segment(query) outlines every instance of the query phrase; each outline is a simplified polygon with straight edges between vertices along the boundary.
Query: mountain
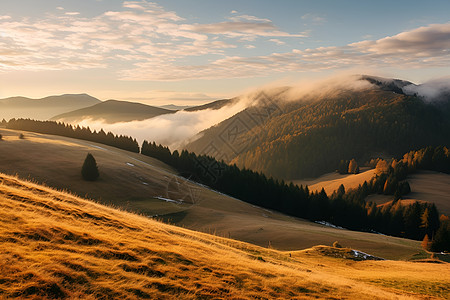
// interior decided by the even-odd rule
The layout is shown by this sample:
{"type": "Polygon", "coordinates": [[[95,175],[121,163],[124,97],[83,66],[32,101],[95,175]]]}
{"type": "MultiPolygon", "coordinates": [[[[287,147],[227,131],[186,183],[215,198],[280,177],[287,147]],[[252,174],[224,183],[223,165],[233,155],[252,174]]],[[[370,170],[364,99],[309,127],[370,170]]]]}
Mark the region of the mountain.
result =
{"type": "Polygon", "coordinates": [[[114,123],[123,122],[138,121],[152,118],[161,115],[175,113],[175,111],[133,102],[113,100],[109,100],[104,102],[99,103],[92,106],[61,114],[52,117],[51,120],[59,121],[67,123],[75,123],[85,119],[100,120],[110,124],[114,123]]]}
{"type": "Polygon", "coordinates": [[[163,108],[171,110],[182,110],[191,112],[204,110],[208,109],[217,110],[229,104],[233,103],[234,100],[237,100],[235,99],[224,99],[220,100],[217,100],[206,104],[195,106],[179,106],[171,104],[169,105],[159,106],[163,108]]]}
{"type": "MultiPolygon", "coordinates": [[[[339,229],[292,217],[270,210],[261,208],[215,191],[205,186],[179,176],[174,169],[154,158],[93,142],[57,136],[10,130],[0,128],[0,133],[3,137],[0,143],[0,172],[8,174],[16,174],[22,178],[31,178],[36,182],[94,200],[100,203],[110,205],[146,216],[152,216],[189,229],[225,236],[266,247],[269,243],[277,249],[288,250],[308,248],[318,244],[330,245],[337,240],[344,244],[386,259],[407,259],[417,253],[420,242],[416,241],[370,233],[339,229]],[[91,153],[97,161],[101,177],[94,183],[83,181],[81,174],[81,169],[87,153],[91,153]],[[18,138],[21,132],[25,138],[18,138]]],[[[257,191],[248,190],[256,195],[257,191]]]]}
{"type": "Polygon", "coordinates": [[[228,119],[200,133],[194,141],[187,145],[188,150],[207,155],[279,178],[288,179],[297,179],[317,176],[336,170],[340,161],[355,158],[361,165],[373,157],[384,155],[389,157],[401,155],[411,150],[433,145],[442,145],[449,146],[450,126],[450,98],[437,104],[417,95],[407,95],[398,89],[411,85],[409,82],[362,76],[355,81],[333,88],[321,87],[293,99],[294,89],[290,88],[279,90],[275,93],[261,92],[253,99],[256,104],[228,119]],[[364,86],[359,88],[353,88],[355,84],[364,86]]]}
{"type": "Polygon", "coordinates": [[[449,266],[439,260],[427,259],[415,262],[397,261],[378,261],[378,258],[354,249],[325,246],[318,246],[300,251],[286,252],[192,231],[158,222],[149,218],[109,207],[37,184],[20,180],[0,173],[0,242],[0,294],[2,298],[67,299],[258,299],[274,298],[279,299],[323,299],[332,297],[342,299],[417,299],[446,297],[450,283],[449,266]]]}
{"type": "Polygon", "coordinates": [[[403,89],[408,86],[417,86],[411,82],[403,80],[397,79],[389,79],[375,76],[363,75],[359,78],[362,80],[368,81],[369,83],[373,84],[378,87],[382,90],[387,91],[391,91],[400,94],[406,94],[403,89]]]}
{"type": "Polygon", "coordinates": [[[101,101],[93,97],[86,94],[64,94],[66,95],[52,96],[39,99],[32,99],[24,97],[13,97],[2,99],[0,99],[0,119],[4,118],[8,120],[12,118],[26,118],[46,120],[55,115],[90,106],[100,103],[101,101]]]}
{"type": "Polygon", "coordinates": [[[174,111],[186,109],[191,107],[193,106],[183,106],[171,104],[167,104],[169,105],[158,106],[161,108],[169,110],[176,110],[174,111]]]}
{"type": "Polygon", "coordinates": [[[223,100],[218,100],[202,105],[191,107],[184,109],[185,111],[189,111],[191,112],[209,109],[216,110],[217,110],[229,104],[233,103],[234,102],[232,101],[236,99],[222,99],[223,100]]]}

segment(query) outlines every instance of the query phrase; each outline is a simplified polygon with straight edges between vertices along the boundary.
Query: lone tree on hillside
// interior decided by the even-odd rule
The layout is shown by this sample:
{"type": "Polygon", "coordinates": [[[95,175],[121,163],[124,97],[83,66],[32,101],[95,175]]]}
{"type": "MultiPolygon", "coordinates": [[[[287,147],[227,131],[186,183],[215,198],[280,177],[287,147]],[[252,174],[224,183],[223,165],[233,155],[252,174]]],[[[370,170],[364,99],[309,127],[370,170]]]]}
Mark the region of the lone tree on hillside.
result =
{"type": "Polygon", "coordinates": [[[99,176],[99,172],[96,161],[92,154],[88,153],[85,159],[84,163],[82,167],[81,173],[84,179],[85,180],[89,181],[93,181],[97,180],[99,176]]]}

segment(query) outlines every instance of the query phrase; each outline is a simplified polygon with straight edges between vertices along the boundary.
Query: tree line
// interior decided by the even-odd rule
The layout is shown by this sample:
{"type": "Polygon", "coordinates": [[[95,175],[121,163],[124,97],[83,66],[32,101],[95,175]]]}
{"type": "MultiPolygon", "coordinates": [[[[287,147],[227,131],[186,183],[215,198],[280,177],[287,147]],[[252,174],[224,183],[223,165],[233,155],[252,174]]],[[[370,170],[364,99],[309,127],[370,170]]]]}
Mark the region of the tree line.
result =
{"type": "MultiPolygon", "coordinates": [[[[264,174],[218,161],[211,157],[186,151],[172,151],[167,147],[144,141],[141,153],[158,159],[176,168],[181,174],[227,194],[252,204],[279,211],[286,214],[315,221],[322,220],[354,230],[375,232],[418,240],[422,240],[426,234],[433,241],[437,233],[441,228],[447,228],[445,222],[440,220],[439,214],[434,204],[416,202],[412,205],[405,206],[395,201],[388,205],[378,206],[373,202],[366,202],[366,197],[371,194],[383,194],[394,195],[394,200],[399,199],[410,191],[409,184],[405,181],[407,174],[418,169],[425,169],[429,167],[443,169],[437,165],[443,162],[450,163],[450,157],[448,149],[444,147],[427,148],[407,153],[401,161],[394,160],[388,165],[383,159],[377,162],[380,173],[369,182],[365,182],[357,188],[346,191],[343,185],[329,197],[323,189],[319,192],[310,192],[307,186],[299,186],[272,178],[268,178],[264,174]],[[431,155],[431,164],[427,164],[427,159],[431,155]],[[385,163],[387,170],[381,170],[385,163]],[[413,159],[409,160],[412,154],[413,159]]],[[[438,248],[450,250],[450,245],[448,241],[438,248]]]]}
{"type": "Polygon", "coordinates": [[[121,149],[137,153],[141,152],[137,141],[131,137],[122,135],[115,135],[111,132],[105,133],[102,129],[98,131],[93,131],[88,127],[73,126],[71,125],[53,121],[40,121],[28,119],[13,119],[1,122],[9,129],[29,131],[46,134],[58,135],[73,138],[95,142],[115,147],[121,149]]]}

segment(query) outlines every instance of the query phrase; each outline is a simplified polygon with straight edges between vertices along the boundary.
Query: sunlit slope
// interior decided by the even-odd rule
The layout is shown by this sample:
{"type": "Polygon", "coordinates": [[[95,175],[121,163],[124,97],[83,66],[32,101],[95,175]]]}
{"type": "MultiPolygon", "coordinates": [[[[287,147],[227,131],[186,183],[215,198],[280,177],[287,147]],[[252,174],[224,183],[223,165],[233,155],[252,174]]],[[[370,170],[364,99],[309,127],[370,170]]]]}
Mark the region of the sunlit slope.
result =
{"type": "Polygon", "coordinates": [[[361,262],[346,259],[329,257],[329,252],[333,253],[337,249],[322,247],[291,253],[272,250],[167,225],[140,216],[110,208],[60,192],[0,174],[0,297],[34,298],[131,299],[141,298],[158,299],[164,298],[193,299],[225,298],[229,299],[306,298],[353,299],[422,299],[424,295],[447,296],[450,283],[450,270],[446,264],[431,264],[387,261],[361,262]]]}
{"type": "Polygon", "coordinates": [[[346,190],[356,188],[365,181],[369,182],[375,175],[375,169],[369,169],[371,170],[366,170],[358,174],[340,174],[336,172],[328,173],[314,179],[292,180],[292,182],[298,185],[307,185],[310,191],[319,191],[323,188],[328,195],[330,195],[339,188],[342,183],[346,190]]]}
{"type": "Polygon", "coordinates": [[[147,216],[158,216],[176,225],[180,225],[191,229],[233,238],[263,246],[271,245],[278,249],[291,250],[308,248],[318,244],[330,245],[337,240],[341,243],[381,257],[393,259],[407,259],[416,253],[420,247],[419,242],[380,235],[332,228],[290,217],[254,206],[211,190],[177,176],[174,170],[155,159],[99,144],[68,138],[24,132],[25,139],[19,139],[17,131],[0,129],[3,139],[0,143],[0,171],[10,174],[17,174],[22,178],[29,178],[60,189],[67,189],[81,196],[87,195],[97,201],[140,213],[147,216]],[[92,153],[96,159],[100,169],[100,179],[96,182],[87,182],[82,180],[80,172],[83,161],[88,152],[92,153]]]}
{"type": "MultiPolygon", "coordinates": [[[[450,215],[450,175],[442,173],[430,171],[420,171],[407,177],[407,180],[411,187],[411,193],[403,197],[404,199],[400,202],[406,205],[415,202],[413,201],[430,202],[434,203],[440,212],[446,215],[450,215]]],[[[375,202],[378,204],[382,204],[392,202],[392,196],[378,195],[372,195],[367,199],[375,202]]]]}

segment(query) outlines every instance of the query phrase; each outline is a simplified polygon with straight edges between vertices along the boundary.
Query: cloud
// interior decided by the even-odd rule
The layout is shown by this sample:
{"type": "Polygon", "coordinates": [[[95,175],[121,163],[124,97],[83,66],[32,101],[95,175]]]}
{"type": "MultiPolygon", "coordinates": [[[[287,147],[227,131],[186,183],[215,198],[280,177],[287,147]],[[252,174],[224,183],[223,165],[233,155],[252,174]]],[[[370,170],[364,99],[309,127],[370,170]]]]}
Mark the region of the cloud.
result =
{"type": "Polygon", "coordinates": [[[270,42],[273,42],[277,44],[278,45],[282,45],[286,44],[286,43],[278,39],[269,39],[270,42]]]}
{"type": "Polygon", "coordinates": [[[450,95],[450,77],[443,77],[445,78],[434,79],[430,81],[424,83],[420,85],[413,84],[403,87],[403,91],[409,95],[417,95],[424,98],[426,101],[433,102],[438,102],[444,99],[449,99],[450,95]]]}
{"type": "Polygon", "coordinates": [[[184,25],[183,28],[188,30],[210,34],[223,35],[231,37],[255,36],[272,37],[306,37],[306,33],[293,34],[281,31],[269,20],[265,19],[260,19],[253,17],[257,19],[250,20],[248,16],[241,16],[234,18],[233,22],[224,22],[208,24],[200,24],[184,25]]]}
{"type": "MultiPolygon", "coordinates": [[[[200,57],[204,55],[214,55],[224,58],[228,49],[246,46],[239,44],[241,40],[251,40],[275,36],[299,37],[304,35],[285,32],[276,27],[269,19],[248,15],[234,15],[229,21],[207,24],[188,24],[185,19],[175,12],[167,10],[158,4],[143,0],[141,1],[124,1],[122,10],[108,11],[88,19],[78,12],[65,12],[63,7],[58,7],[56,15],[48,14],[43,18],[32,18],[26,17],[13,19],[9,16],[0,16],[0,72],[15,70],[57,70],[99,68],[111,68],[120,75],[133,73],[142,74],[141,78],[134,76],[124,76],[123,79],[146,80],[145,78],[174,77],[154,73],[153,66],[170,67],[179,63],[184,64],[192,57],[200,57]],[[145,71],[135,72],[135,68],[145,67],[145,71]]],[[[203,62],[208,62],[206,57],[203,62]]]]}
{"type": "Polygon", "coordinates": [[[301,19],[306,21],[310,21],[314,24],[321,24],[325,22],[326,20],[325,18],[315,14],[309,13],[302,16],[301,15],[301,19]]]}
{"type": "MultiPolygon", "coordinates": [[[[450,24],[433,24],[403,32],[377,40],[359,41],[342,46],[333,46],[308,49],[294,49],[281,53],[269,53],[252,56],[251,51],[245,51],[247,56],[230,55],[230,49],[254,49],[254,42],[270,42],[282,45],[285,39],[302,39],[309,34],[285,32],[268,19],[250,15],[235,13],[223,22],[203,24],[193,23],[155,3],[143,1],[124,1],[122,10],[105,12],[92,18],[87,18],[74,12],[57,11],[56,15],[48,15],[44,18],[12,18],[8,16],[0,16],[0,73],[15,70],[71,70],[97,68],[109,68],[120,80],[149,81],[172,81],[176,80],[236,78],[273,75],[278,73],[344,69],[356,67],[396,67],[401,68],[446,67],[450,66],[450,24]]],[[[303,20],[324,21],[323,17],[310,14],[302,15],[303,20]]],[[[264,51],[264,47],[258,47],[258,51],[264,51]]]]}
{"type": "Polygon", "coordinates": [[[298,49],[282,53],[273,53],[268,55],[248,57],[234,56],[228,56],[216,60],[208,64],[200,65],[178,65],[171,63],[161,65],[157,72],[144,72],[158,65],[144,63],[138,64],[136,69],[123,74],[123,79],[135,80],[139,78],[146,80],[159,80],[163,81],[193,79],[232,78],[262,76],[277,73],[311,71],[360,67],[369,68],[390,67],[394,66],[401,69],[405,69],[429,67],[448,67],[450,63],[450,24],[434,24],[429,26],[419,28],[392,36],[373,41],[364,41],[338,47],[322,47],[302,50],[298,49]]]}
{"type": "Polygon", "coordinates": [[[441,56],[448,56],[450,53],[450,24],[433,24],[428,26],[401,33],[391,37],[387,37],[374,41],[366,41],[350,44],[350,46],[361,51],[362,53],[384,55],[413,55],[414,58],[423,58],[441,56]]]}
{"type": "Polygon", "coordinates": [[[270,19],[255,17],[257,16],[245,15],[238,15],[240,16],[235,16],[228,18],[231,20],[235,22],[245,21],[249,21],[267,23],[272,23],[270,19]]]}

